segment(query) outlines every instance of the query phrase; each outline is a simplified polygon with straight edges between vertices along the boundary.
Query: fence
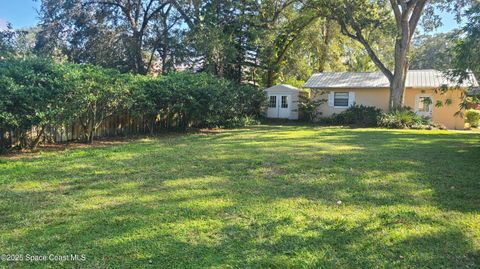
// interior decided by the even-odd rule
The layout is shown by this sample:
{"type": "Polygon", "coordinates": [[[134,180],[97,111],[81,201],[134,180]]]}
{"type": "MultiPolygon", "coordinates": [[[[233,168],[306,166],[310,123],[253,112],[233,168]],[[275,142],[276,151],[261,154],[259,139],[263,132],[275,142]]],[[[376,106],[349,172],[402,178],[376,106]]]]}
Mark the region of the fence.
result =
{"type": "MultiPolygon", "coordinates": [[[[94,138],[107,137],[111,137],[142,134],[154,134],[159,132],[168,128],[174,128],[178,126],[178,122],[163,118],[158,115],[156,116],[133,116],[126,112],[125,113],[114,115],[104,120],[94,133],[94,138]]],[[[44,143],[58,143],[72,141],[84,140],[85,133],[80,123],[61,126],[52,126],[46,127],[40,141],[44,143]]],[[[0,130],[0,147],[3,145],[14,146],[18,145],[22,136],[24,140],[26,135],[21,136],[11,131],[4,131],[0,130]]],[[[39,134],[41,128],[35,127],[27,134],[28,140],[34,140],[39,134]]]]}

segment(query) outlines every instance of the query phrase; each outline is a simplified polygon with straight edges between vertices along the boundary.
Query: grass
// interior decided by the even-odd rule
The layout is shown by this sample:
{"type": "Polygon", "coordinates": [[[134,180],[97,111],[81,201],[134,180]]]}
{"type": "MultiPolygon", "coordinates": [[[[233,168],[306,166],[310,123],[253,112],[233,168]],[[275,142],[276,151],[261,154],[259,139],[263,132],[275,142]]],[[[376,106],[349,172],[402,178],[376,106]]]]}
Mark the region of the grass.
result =
{"type": "Polygon", "coordinates": [[[443,131],[420,131],[369,129],[351,129],[296,126],[259,126],[247,129],[231,130],[216,134],[173,135],[98,148],[85,148],[0,158],[0,253],[44,255],[86,254],[86,261],[0,263],[0,267],[6,266],[27,268],[52,267],[111,268],[227,268],[231,267],[330,268],[480,268],[480,135],[443,131]]]}

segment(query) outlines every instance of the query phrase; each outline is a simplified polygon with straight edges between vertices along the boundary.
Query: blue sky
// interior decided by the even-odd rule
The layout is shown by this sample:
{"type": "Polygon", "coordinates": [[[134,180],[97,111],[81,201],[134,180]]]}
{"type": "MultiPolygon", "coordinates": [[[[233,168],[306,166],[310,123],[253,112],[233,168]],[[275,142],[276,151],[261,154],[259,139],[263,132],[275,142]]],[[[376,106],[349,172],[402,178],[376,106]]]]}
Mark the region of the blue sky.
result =
{"type": "Polygon", "coordinates": [[[26,0],[0,0],[0,26],[4,26],[7,21],[11,23],[15,29],[33,26],[38,22],[38,15],[37,11],[40,6],[40,1],[26,0]]]}
{"type": "MultiPolygon", "coordinates": [[[[28,27],[33,26],[38,22],[38,15],[37,11],[40,5],[40,0],[35,1],[33,0],[0,0],[0,28],[4,28],[7,21],[10,22],[15,29],[28,27]]],[[[441,15],[443,22],[443,26],[435,31],[437,32],[446,32],[458,27],[458,25],[454,18],[453,14],[443,13],[441,15]]]]}

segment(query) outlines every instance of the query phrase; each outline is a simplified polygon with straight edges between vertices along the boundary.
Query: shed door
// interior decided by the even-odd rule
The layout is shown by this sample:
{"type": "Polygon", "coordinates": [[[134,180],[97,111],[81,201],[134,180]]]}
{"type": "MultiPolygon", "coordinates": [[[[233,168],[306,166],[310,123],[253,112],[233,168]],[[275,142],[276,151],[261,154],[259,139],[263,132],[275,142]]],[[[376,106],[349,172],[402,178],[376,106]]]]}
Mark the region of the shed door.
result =
{"type": "Polygon", "coordinates": [[[267,117],[270,118],[288,118],[290,117],[291,107],[291,95],[283,94],[269,94],[268,97],[268,104],[267,117]]]}
{"type": "Polygon", "coordinates": [[[290,104],[291,100],[290,95],[280,95],[279,102],[279,118],[289,118],[290,116],[291,107],[290,104]]]}
{"type": "Polygon", "coordinates": [[[278,118],[278,96],[276,95],[269,94],[268,98],[268,104],[267,117],[270,118],[278,118]]]}

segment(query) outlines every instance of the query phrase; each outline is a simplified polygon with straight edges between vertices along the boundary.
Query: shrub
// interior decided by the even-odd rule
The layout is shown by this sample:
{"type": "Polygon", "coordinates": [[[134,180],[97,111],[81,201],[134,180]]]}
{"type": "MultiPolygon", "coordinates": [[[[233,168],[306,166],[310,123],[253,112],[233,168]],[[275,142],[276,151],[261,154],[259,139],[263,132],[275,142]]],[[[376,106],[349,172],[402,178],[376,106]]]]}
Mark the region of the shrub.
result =
{"type": "Polygon", "coordinates": [[[204,73],[197,74],[186,72],[169,74],[163,77],[143,80],[139,88],[144,92],[144,99],[140,103],[140,107],[153,116],[159,115],[163,123],[166,128],[186,128],[221,127],[238,125],[239,122],[249,122],[241,118],[257,117],[261,114],[262,108],[266,99],[264,92],[255,87],[246,85],[239,85],[227,80],[204,73]]]}
{"type": "Polygon", "coordinates": [[[403,110],[399,110],[391,112],[381,114],[381,115],[378,119],[378,126],[382,127],[391,128],[418,128],[423,125],[429,125],[429,120],[420,116],[413,112],[404,108],[403,110]]]}
{"type": "Polygon", "coordinates": [[[466,123],[470,124],[470,126],[474,127],[478,127],[480,124],[480,110],[470,109],[465,112],[465,119],[466,123]]]}
{"type": "Polygon", "coordinates": [[[10,141],[3,140],[4,133],[9,132],[11,136],[15,136],[19,141],[21,148],[35,148],[39,142],[47,126],[56,124],[66,114],[62,111],[65,104],[64,93],[63,70],[58,66],[49,61],[35,58],[34,59],[22,60],[12,59],[0,61],[0,145],[6,147],[10,147],[10,141]],[[36,127],[36,132],[32,133],[33,127],[36,127]]]}
{"type": "Polygon", "coordinates": [[[377,120],[381,113],[381,110],[372,106],[356,105],[348,108],[348,109],[333,117],[333,121],[337,124],[344,125],[351,125],[368,127],[372,127],[377,126],[377,120]]]}
{"type": "Polygon", "coordinates": [[[119,112],[130,107],[132,102],[130,90],[128,86],[128,77],[119,73],[116,69],[107,69],[92,65],[86,65],[70,64],[64,66],[66,72],[65,76],[66,88],[68,88],[68,101],[63,108],[70,114],[69,122],[79,122],[82,128],[85,140],[92,143],[96,131],[105,120],[119,112]]]}
{"type": "Polygon", "coordinates": [[[309,98],[308,96],[304,95],[299,95],[298,109],[300,116],[301,114],[301,119],[307,122],[312,122],[316,121],[318,116],[321,114],[318,110],[319,107],[327,101],[324,99],[309,98]]]}
{"type": "MultiPolygon", "coordinates": [[[[42,137],[46,141],[49,136],[69,126],[76,130],[81,127],[80,137],[91,142],[97,130],[105,120],[114,116],[125,118],[131,128],[129,132],[139,132],[141,126],[145,133],[149,128],[152,133],[155,126],[165,129],[177,128],[234,127],[256,123],[256,118],[261,115],[266,99],[264,91],[249,85],[241,85],[204,73],[175,73],[160,77],[140,76],[121,74],[116,70],[81,64],[56,64],[48,60],[35,58],[27,60],[12,59],[0,61],[0,148],[10,149],[17,141],[19,148],[34,148],[42,137]],[[141,123],[129,123],[140,118],[141,123]]],[[[117,124],[114,133],[120,128],[117,124]]]]}
{"type": "Polygon", "coordinates": [[[241,117],[237,117],[230,119],[226,120],[223,127],[230,128],[244,127],[247,126],[258,125],[261,123],[260,122],[257,117],[247,116],[239,116],[241,117]]]}

